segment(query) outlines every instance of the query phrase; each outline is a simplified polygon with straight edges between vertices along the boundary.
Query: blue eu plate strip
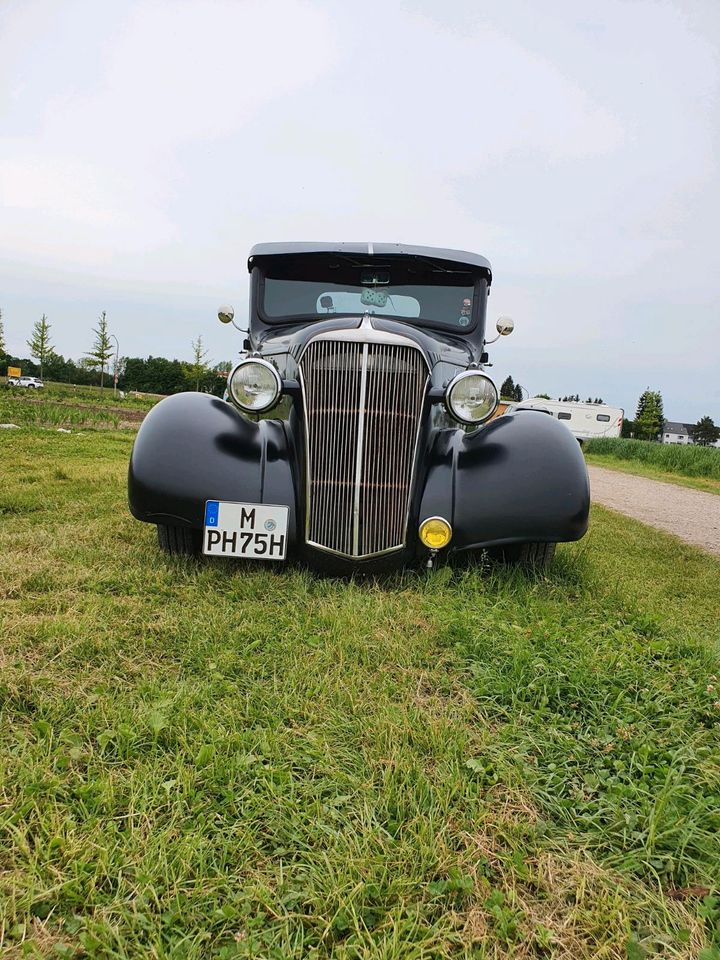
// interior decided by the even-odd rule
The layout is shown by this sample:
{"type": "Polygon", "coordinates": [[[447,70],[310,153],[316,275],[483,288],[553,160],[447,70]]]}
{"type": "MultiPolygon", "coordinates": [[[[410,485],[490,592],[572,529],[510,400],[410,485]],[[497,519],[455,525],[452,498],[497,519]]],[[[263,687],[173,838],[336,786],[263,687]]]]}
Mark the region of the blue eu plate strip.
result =
{"type": "Polygon", "coordinates": [[[205,524],[207,527],[218,526],[219,506],[219,501],[206,501],[205,518],[205,524]]]}

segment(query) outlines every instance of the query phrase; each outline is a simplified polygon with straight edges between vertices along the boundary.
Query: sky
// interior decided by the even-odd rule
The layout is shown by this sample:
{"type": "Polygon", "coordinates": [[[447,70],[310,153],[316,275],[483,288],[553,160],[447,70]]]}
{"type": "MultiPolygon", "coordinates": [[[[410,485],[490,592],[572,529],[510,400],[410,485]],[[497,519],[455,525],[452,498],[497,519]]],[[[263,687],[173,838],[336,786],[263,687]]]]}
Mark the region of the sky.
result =
{"type": "Polygon", "coordinates": [[[0,304],[10,351],[24,356],[33,322],[46,313],[57,352],[78,358],[90,349],[98,314],[104,309],[123,355],[191,358],[191,341],[201,334],[213,363],[230,359],[240,350],[240,335],[216,321],[218,304],[232,302],[240,320],[247,312],[247,254],[253,243],[272,240],[405,242],[467,249],[489,257],[495,273],[488,316],[512,315],[516,332],[490,348],[498,383],[509,373],[533,394],[599,396],[632,414],[645,387],[662,391],[667,419],[693,422],[707,413],[720,423],[720,4],[715,0],[555,0],[348,2],[324,0],[0,0],[0,304]]]}

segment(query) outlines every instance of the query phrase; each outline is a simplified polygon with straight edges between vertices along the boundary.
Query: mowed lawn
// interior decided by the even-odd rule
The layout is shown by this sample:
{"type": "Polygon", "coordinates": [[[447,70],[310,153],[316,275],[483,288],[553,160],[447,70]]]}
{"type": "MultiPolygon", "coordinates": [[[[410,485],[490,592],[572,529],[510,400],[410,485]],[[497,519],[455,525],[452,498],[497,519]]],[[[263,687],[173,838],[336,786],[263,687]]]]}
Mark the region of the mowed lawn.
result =
{"type": "Polygon", "coordinates": [[[595,509],[590,534],[579,544],[562,546],[551,572],[536,576],[480,566],[411,571],[377,583],[322,581],[302,569],[171,559],[157,551],[154,529],[129,518],[124,482],[133,435],[125,431],[69,434],[27,429],[3,433],[0,461],[0,955],[118,958],[342,958],[550,957],[565,958],[720,957],[720,777],[720,563],[620,516],[595,509]]]}

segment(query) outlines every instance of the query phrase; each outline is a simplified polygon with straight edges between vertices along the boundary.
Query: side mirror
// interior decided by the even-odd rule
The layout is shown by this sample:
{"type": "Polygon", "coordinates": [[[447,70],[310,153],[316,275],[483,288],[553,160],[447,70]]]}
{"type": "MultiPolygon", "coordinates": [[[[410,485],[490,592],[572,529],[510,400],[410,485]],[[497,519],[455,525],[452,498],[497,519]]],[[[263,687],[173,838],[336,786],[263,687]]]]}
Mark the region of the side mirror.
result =
{"type": "Polygon", "coordinates": [[[500,336],[506,336],[511,334],[514,329],[514,322],[511,317],[503,316],[498,318],[496,325],[496,330],[500,336]]]}
{"type": "Polygon", "coordinates": [[[231,305],[223,304],[218,311],[218,318],[221,323],[228,324],[232,322],[234,317],[234,309],[231,305]]]}

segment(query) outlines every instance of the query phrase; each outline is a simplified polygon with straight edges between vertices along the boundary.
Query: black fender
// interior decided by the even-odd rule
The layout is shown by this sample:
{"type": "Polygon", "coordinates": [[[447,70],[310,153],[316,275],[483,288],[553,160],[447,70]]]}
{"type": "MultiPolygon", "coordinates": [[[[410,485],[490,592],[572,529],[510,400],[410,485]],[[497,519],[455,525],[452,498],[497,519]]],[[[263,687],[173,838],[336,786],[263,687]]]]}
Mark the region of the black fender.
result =
{"type": "Polygon", "coordinates": [[[558,542],[579,540],[587,530],[590,499],[588,474],[580,446],[567,428],[543,411],[523,409],[497,418],[484,427],[470,433],[454,430],[444,430],[436,434],[429,456],[429,467],[420,504],[419,520],[441,515],[451,523],[453,530],[450,552],[500,544],[527,542],[558,542]]]}
{"type": "Polygon", "coordinates": [[[201,393],[180,393],[161,400],[148,414],[141,425],[132,450],[128,481],[129,506],[134,517],[140,521],[203,529],[206,499],[285,505],[289,506],[288,543],[290,548],[297,544],[298,497],[293,478],[293,457],[283,423],[277,420],[249,421],[226,401],[201,393]]]}

